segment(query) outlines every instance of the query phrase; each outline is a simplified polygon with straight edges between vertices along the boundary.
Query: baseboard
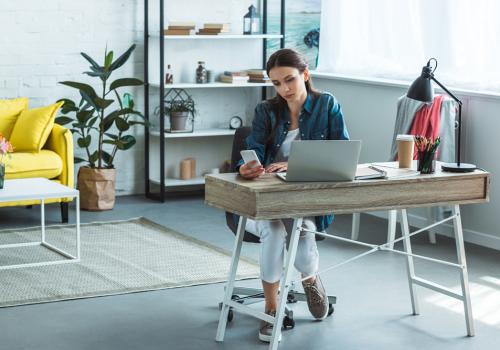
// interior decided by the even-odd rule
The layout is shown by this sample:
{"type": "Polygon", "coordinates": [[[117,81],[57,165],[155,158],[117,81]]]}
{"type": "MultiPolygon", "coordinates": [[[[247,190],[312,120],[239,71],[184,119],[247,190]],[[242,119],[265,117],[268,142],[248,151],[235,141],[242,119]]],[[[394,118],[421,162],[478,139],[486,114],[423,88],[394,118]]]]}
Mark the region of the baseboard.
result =
{"type": "MultiPolygon", "coordinates": [[[[463,228],[464,239],[466,242],[475,244],[500,251],[500,237],[485,233],[463,228]]],[[[428,226],[427,218],[414,214],[408,214],[408,218],[410,225],[418,228],[422,228],[428,226]]],[[[453,230],[453,225],[449,223],[447,223],[434,227],[436,234],[452,238],[454,237],[453,230]]],[[[387,212],[372,212],[365,214],[371,215],[382,218],[387,219],[387,212]]]]}

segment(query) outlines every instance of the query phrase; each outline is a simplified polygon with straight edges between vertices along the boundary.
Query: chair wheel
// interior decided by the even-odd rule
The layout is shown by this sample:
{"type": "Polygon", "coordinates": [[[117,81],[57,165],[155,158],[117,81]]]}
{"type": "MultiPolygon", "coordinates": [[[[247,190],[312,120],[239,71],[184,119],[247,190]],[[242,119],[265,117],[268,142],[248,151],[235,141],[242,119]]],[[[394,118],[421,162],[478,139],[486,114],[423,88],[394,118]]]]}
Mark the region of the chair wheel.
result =
{"type": "Polygon", "coordinates": [[[289,317],[290,316],[285,316],[283,319],[283,328],[286,329],[293,329],[295,327],[295,323],[294,319],[289,317]]]}
{"type": "Polygon", "coordinates": [[[287,298],[287,303],[296,303],[297,301],[294,294],[292,293],[288,293],[287,298]]]}
{"type": "Polygon", "coordinates": [[[333,314],[334,312],[334,308],[332,304],[330,302],[329,307],[329,308],[327,316],[329,316],[333,314]]]}
{"type": "Polygon", "coordinates": [[[231,298],[231,300],[239,303],[242,304],[244,303],[244,300],[238,295],[232,295],[231,298]]]}
{"type": "Polygon", "coordinates": [[[227,320],[229,322],[231,322],[233,320],[234,314],[233,310],[230,308],[228,313],[227,320]]]}

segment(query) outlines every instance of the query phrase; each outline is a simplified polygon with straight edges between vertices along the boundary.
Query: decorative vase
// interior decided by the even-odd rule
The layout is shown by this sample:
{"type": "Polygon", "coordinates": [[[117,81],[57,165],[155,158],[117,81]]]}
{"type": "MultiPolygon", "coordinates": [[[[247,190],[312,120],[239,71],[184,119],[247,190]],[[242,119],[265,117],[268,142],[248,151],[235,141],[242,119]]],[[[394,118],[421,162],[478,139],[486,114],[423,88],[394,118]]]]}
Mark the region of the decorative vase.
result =
{"type": "Polygon", "coordinates": [[[100,211],[113,209],[115,202],[115,189],[116,169],[98,169],[86,167],[80,167],[78,174],[78,178],[77,185],[80,192],[80,205],[81,209],[92,211],[100,211]]]}
{"type": "Polygon", "coordinates": [[[5,173],[5,166],[4,164],[0,164],[0,189],[3,189],[4,185],[5,173]]]}
{"type": "Polygon", "coordinates": [[[186,124],[189,116],[189,112],[185,111],[186,112],[172,112],[170,115],[170,120],[171,130],[186,130],[186,124]]]}
{"type": "Polygon", "coordinates": [[[205,62],[203,61],[199,61],[198,64],[198,66],[196,70],[196,83],[200,84],[204,84],[208,82],[207,75],[207,71],[205,67],[205,62]]]}

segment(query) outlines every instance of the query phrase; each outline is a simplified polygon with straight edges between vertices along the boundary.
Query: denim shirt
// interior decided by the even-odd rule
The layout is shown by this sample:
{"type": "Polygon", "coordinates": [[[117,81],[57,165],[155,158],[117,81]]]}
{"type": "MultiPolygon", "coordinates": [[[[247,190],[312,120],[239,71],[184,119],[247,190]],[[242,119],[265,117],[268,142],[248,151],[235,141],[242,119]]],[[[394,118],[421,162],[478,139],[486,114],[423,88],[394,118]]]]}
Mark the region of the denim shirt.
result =
{"type": "MultiPolygon", "coordinates": [[[[333,95],[323,92],[316,96],[310,93],[308,95],[299,116],[299,130],[301,140],[348,140],[349,136],[346,128],[345,123],[340,105],[333,95]]],[[[247,149],[254,149],[264,167],[273,163],[280,147],[287,135],[290,123],[290,117],[288,109],[285,110],[278,126],[276,124],[276,114],[273,110],[270,101],[263,101],[256,107],[251,133],[246,140],[247,149]],[[267,142],[271,131],[276,126],[276,136],[272,142],[267,142]]],[[[330,225],[333,219],[333,215],[315,217],[318,231],[323,231],[330,225]]],[[[237,165],[237,170],[244,163],[241,158],[237,165]]]]}

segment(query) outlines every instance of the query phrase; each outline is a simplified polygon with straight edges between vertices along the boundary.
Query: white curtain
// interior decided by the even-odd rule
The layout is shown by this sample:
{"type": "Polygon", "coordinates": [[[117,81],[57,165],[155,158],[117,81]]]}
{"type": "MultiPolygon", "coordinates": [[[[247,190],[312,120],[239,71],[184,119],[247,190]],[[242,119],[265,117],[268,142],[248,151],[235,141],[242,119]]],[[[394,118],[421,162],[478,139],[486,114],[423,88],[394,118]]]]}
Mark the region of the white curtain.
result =
{"type": "Polygon", "coordinates": [[[438,60],[438,66],[434,76],[445,85],[470,89],[500,91],[500,0],[322,0],[321,31],[320,37],[318,71],[356,76],[401,79],[411,81],[417,77],[429,58],[434,57],[438,60]]]}

